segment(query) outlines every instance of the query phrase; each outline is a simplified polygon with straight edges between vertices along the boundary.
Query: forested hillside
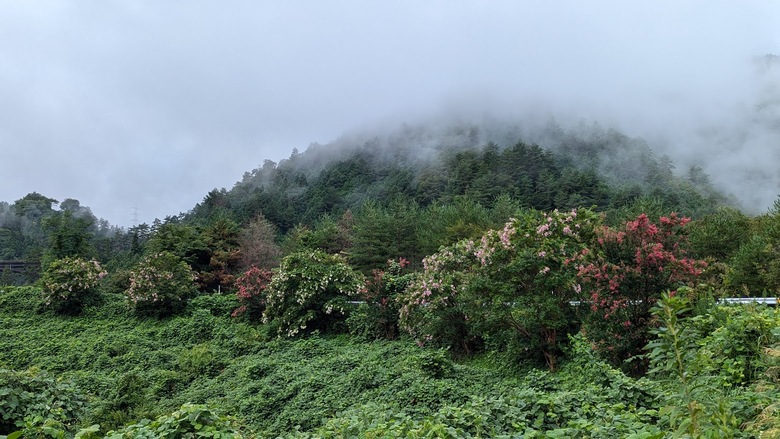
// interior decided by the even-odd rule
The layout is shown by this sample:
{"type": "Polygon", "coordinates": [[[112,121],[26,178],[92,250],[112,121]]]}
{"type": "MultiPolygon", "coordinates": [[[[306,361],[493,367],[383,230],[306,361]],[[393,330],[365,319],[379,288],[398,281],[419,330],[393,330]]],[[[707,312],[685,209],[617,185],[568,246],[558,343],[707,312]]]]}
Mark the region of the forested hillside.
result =
{"type": "Polygon", "coordinates": [[[780,279],[780,203],[757,217],[740,212],[737,201],[715,190],[701,168],[679,169],[641,140],[595,126],[569,132],[551,124],[539,130],[483,126],[407,126],[379,135],[350,135],[326,145],[314,145],[277,163],[267,161],[229,189],[214,189],[189,211],[125,229],[108,225],[73,198],[59,202],[36,192],[0,207],[0,353],[0,435],[32,437],[176,437],[199,430],[206,437],[639,437],[778,437],[778,358],[780,315],[774,308],[719,306],[718,298],[776,296],[780,279]],[[26,271],[6,262],[28,261],[26,271]]]}

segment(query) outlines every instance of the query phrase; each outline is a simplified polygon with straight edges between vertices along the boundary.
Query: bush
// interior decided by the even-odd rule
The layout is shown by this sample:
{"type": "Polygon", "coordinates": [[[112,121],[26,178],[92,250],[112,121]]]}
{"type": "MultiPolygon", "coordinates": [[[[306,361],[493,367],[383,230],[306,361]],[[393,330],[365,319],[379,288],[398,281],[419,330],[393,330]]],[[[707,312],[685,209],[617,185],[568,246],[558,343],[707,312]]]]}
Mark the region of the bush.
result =
{"type": "Polygon", "coordinates": [[[241,305],[230,314],[234,317],[242,315],[246,315],[250,321],[257,321],[261,320],[265,307],[265,291],[273,277],[271,271],[252,266],[241,276],[236,281],[236,285],[238,289],[236,293],[236,298],[241,305]]]}
{"type": "Polygon", "coordinates": [[[165,251],[147,256],[129,273],[130,287],[125,291],[125,295],[136,312],[141,315],[151,315],[161,317],[168,316],[182,311],[186,306],[187,302],[197,291],[195,283],[196,276],[187,263],[172,253],[165,251]]]}
{"type": "Polygon", "coordinates": [[[265,299],[266,308],[263,313],[263,322],[272,324],[277,335],[294,336],[302,332],[309,332],[317,330],[330,330],[344,318],[346,301],[349,296],[355,296],[363,285],[362,276],[354,271],[341,256],[328,254],[319,250],[294,253],[284,258],[277,273],[266,290],[265,299]]]}
{"type": "Polygon", "coordinates": [[[96,260],[86,260],[75,257],[67,257],[52,262],[45,270],[42,277],[44,305],[60,313],[73,315],[80,314],[84,306],[95,303],[98,297],[98,285],[101,279],[107,274],[96,260]]]}
{"type": "Polygon", "coordinates": [[[667,217],[659,217],[659,224],[655,224],[644,214],[616,229],[604,227],[599,232],[598,238],[593,248],[597,258],[589,262],[579,262],[579,275],[589,307],[580,307],[586,314],[584,325],[588,339],[595,343],[596,349],[614,365],[629,368],[635,373],[643,373],[646,364],[639,361],[625,362],[642,353],[644,346],[648,343],[651,314],[650,310],[664,291],[694,283],[706,266],[706,262],[688,257],[686,252],[687,236],[685,227],[691,219],[672,214],[667,217]]]}
{"type": "Polygon", "coordinates": [[[424,271],[418,274],[403,294],[400,314],[402,326],[422,343],[432,341],[457,350],[462,349],[467,353],[481,340],[497,350],[511,349],[530,353],[534,360],[543,361],[551,370],[555,369],[568,333],[576,331],[570,302],[578,297],[580,289],[575,262],[587,260],[589,253],[587,246],[600,219],[595,213],[586,209],[551,213],[527,211],[509,221],[502,230],[491,230],[479,240],[464,240],[424,259],[424,271]]]}
{"type": "Polygon", "coordinates": [[[367,279],[364,288],[360,289],[359,298],[365,302],[352,311],[347,319],[347,324],[350,334],[362,337],[368,340],[385,339],[392,340],[398,336],[398,316],[399,310],[398,299],[411,280],[411,274],[401,274],[410,263],[402,257],[398,260],[387,260],[388,269],[384,270],[373,270],[371,277],[367,279]]]}

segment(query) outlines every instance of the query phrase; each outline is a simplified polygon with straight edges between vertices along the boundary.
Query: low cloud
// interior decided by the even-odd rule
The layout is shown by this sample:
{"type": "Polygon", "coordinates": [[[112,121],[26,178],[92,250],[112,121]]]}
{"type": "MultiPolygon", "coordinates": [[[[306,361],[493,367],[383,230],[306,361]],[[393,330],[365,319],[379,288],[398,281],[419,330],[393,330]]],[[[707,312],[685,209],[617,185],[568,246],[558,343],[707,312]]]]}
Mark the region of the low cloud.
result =
{"type": "Polygon", "coordinates": [[[679,160],[679,168],[700,162],[722,189],[735,193],[752,212],[765,210],[777,196],[779,179],[773,165],[777,156],[777,67],[758,67],[754,57],[779,52],[780,6],[766,2],[695,1],[637,4],[600,1],[568,1],[537,5],[530,2],[389,3],[375,2],[296,3],[196,0],[183,5],[159,1],[9,3],[0,17],[2,69],[0,73],[0,199],[11,202],[34,190],[56,199],[75,198],[114,224],[130,226],[135,205],[141,222],[191,209],[212,187],[228,187],[266,159],[278,160],[313,142],[326,143],[363,124],[423,120],[433,114],[486,113],[555,120],[573,124],[585,119],[647,139],[651,146],[679,160]]]}

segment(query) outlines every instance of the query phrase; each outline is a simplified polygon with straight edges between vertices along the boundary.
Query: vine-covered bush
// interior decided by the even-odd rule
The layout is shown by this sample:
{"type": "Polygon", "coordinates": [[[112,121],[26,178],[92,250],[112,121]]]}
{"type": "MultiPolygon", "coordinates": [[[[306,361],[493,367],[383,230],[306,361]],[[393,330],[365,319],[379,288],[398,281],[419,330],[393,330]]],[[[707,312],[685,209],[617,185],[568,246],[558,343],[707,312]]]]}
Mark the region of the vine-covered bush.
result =
{"type": "Polygon", "coordinates": [[[360,336],[366,339],[395,339],[398,335],[398,298],[403,292],[409,283],[412,275],[404,272],[409,265],[409,261],[403,258],[396,260],[387,260],[387,269],[383,270],[376,269],[372,271],[372,276],[366,279],[365,286],[359,290],[359,298],[364,302],[351,312],[347,320],[347,325],[351,334],[360,336]]]}
{"type": "Polygon", "coordinates": [[[197,290],[195,282],[196,276],[187,263],[172,253],[164,251],[144,257],[139,263],[129,274],[130,285],[125,294],[131,306],[140,315],[152,315],[161,317],[171,315],[183,310],[186,306],[187,300],[193,296],[197,290]]]}
{"type": "Polygon", "coordinates": [[[357,295],[363,284],[363,277],[352,269],[341,256],[328,254],[319,250],[293,253],[284,258],[278,271],[265,291],[265,309],[263,313],[263,322],[270,324],[276,334],[290,337],[310,331],[332,329],[333,325],[344,319],[346,312],[346,301],[348,297],[357,295]]]}
{"type": "Polygon", "coordinates": [[[43,295],[44,305],[64,314],[79,314],[84,306],[95,302],[98,297],[98,286],[101,279],[107,275],[97,260],[87,260],[76,257],[68,257],[56,260],[49,264],[43,274],[41,281],[43,288],[43,295]]]}

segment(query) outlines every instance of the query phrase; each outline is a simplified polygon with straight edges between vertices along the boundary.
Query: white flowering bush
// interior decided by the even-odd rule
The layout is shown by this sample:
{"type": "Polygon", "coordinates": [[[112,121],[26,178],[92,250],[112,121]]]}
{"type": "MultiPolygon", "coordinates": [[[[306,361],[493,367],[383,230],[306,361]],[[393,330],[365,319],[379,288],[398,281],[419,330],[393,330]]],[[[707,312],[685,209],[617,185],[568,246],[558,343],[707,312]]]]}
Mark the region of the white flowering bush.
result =
{"type": "Polygon", "coordinates": [[[277,335],[290,337],[315,330],[329,330],[344,319],[346,311],[346,300],[351,296],[357,296],[364,285],[363,276],[352,269],[341,256],[328,254],[320,250],[296,252],[283,259],[277,273],[273,277],[265,292],[265,309],[263,313],[263,322],[272,325],[273,330],[277,335]]]}
{"type": "Polygon", "coordinates": [[[138,314],[162,317],[174,314],[184,309],[188,300],[197,292],[196,275],[187,263],[177,256],[169,252],[164,251],[145,256],[130,273],[129,278],[130,287],[124,292],[131,306],[138,314]]]}
{"type": "Polygon", "coordinates": [[[107,275],[97,260],[87,260],[76,257],[66,257],[52,262],[43,273],[41,281],[43,286],[43,298],[45,306],[63,314],[79,314],[85,305],[92,303],[99,297],[98,287],[100,280],[107,275]]]}

